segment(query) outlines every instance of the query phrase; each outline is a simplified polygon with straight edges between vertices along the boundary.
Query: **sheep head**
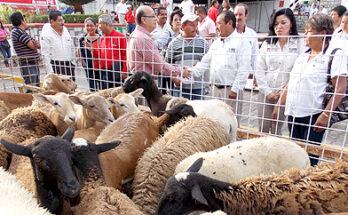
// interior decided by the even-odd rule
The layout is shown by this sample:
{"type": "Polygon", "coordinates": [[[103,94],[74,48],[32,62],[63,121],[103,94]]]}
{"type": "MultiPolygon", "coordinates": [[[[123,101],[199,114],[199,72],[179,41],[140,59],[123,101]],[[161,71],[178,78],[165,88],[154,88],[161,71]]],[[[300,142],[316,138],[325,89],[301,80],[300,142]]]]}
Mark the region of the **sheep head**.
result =
{"type": "Polygon", "coordinates": [[[173,125],[182,119],[187,117],[190,116],[196,117],[197,116],[193,109],[194,108],[190,105],[184,104],[180,104],[175,106],[170,110],[165,111],[162,113],[166,113],[169,115],[168,120],[166,124],[166,127],[169,127],[173,125]]]}
{"type": "Polygon", "coordinates": [[[143,89],[140,88],[128,94],[124,93],[122,93],[118,95],[114,98],[110,98],[110,102],[112,103],[114,107],[112,107],[111,111],[115,118],[116,118],[125,114],[128,113],[140,112],[140,111],[136,104],[136,99],[142,94],[143,90],[143,89]]]}
{"type": "Polygon", "coordinates": [[[140,88],[144,90],[142,94],[148,100],[152,98],[155,94],[160,94],[156,84],[150,74],[146,73],[147,72],[138,71],[128,78],[126,80],[123,86],[123,89],[125,93],[129,93],[135,91],[135,90],[140,88]]]}

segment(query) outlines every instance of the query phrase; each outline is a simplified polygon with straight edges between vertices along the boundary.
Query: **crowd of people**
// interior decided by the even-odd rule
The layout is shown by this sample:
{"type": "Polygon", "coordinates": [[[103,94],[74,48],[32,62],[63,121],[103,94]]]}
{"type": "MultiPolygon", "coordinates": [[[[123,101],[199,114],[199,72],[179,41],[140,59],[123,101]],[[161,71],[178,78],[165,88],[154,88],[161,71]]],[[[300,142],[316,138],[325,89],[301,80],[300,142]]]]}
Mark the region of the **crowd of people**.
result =
{"type": "MultiPolygon", "coordinates": [[[[257,33],[246,24],[249,10],[247,4],[238,3],[233,10],[228,1],[223,0],[223,11],[218,10],[218,1],[213,1],[212,7],[208,10],[204,7],[194,8],[191,0],[184,0],[180,6],[181,10],[173,10],[168,19],[166,7],[160,7],[155,10],[148,6],[139,6],[135,12],[122,0],[117,8],[120,22],[136,25],[128,25],[129,37],[113,29],[111,15],[102,14],[97,21],[90,17],[85,20],[86,34],[78,40],[77,57],[73,39],[66,28],[60,11],[50,11],[49,22],[42,30],[39,41],[32,38],[26,31],[27,25],[21,13],[15,11],[10,17],[13,27],[11,34],[12,42],[17,55],[20,59],[21,71],[26,84],[39,85],[38,49],[41,49],[46,71],[75,77],[76,58],[80,60],[85,70],[91,92],[92,91],[119,86],[128,75],[137,71],[144,71],[152,75],[163,92],[191,99],[219,98],[230,104],[240,123],[243,106],[243,93],[248,77],[253,74],[260,91],[258,95],[258,115],[260,131],[280,135],[287,115],[288,128],[291,137],[318,143],[322,141],[324,132],[329,123],[330,114],[339,104],[346,90],[348,43],[348,14],[344,6],[337,6],[331,12],[331,16],[323,14],[312,15],[305,25],[305,39],[299,37],[294,12],[288,8],[281,9],[275,12],[271,19],[268,36],[259,49],[257,33]],[[335,93],[326,106],[322,105],[328,75],[336,87],[335,93]]],[[[10,34],[0,25],[0,43],[10,34]]],[[[9,56],[4,48],[0,48],[5,57],[5,65],[9,56]]]]}

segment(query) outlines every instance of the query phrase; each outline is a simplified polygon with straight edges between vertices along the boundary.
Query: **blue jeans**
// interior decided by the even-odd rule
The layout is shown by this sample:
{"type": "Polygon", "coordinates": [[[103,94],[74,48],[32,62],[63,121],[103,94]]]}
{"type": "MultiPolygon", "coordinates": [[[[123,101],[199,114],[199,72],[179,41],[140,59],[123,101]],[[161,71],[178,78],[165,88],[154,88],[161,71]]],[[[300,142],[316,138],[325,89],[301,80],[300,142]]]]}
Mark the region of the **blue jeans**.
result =
{"type": "Polygon", "coordinates": [[[134,30],[135,28],[136,27],[134,23],[130,23],[132,24],[128,24],[127,27],[128,29],[127,30],[130,35],[134,30]]]}
{"type": "Polygon", "coordinates": [[[20,70],[25,83],[25,84],[30,85],[32,85],[40,87],[39,72],[40,74],[39,67],[36,62],[21,62],[20,65],[20,70]]]}
{"type": "Polygon", "coordinates": [[[1,46],[0,45],[0,50],[2,54],[4,57],[4,63],[7,64],[8,64],[8,58],[12,57],[11,56],[11,50],[10,48],[6,49],[1,46]]]}
{"type": "MultiPolygon", "coordinates": [[[[205,91],[204,87],[203,89],[198,89],[182,88],[182,97],[186,98],[190,100],[204,100],[205,91]]],[[[180,87],[174,87],[173,92],[173,96],[179,97],[180,95],[180,87]]]]}
{"type": "Polygon", "coordinates": [[[121,78],[122,64],[121,62],[114,62],[112,65],[112,69],[101,69],[101,88],[104,89],[112,88],[116,87],[121,86],[122,82],[121,78]]]}
{"type": "MultiPolygon", "coordinates": [[[[291,138],[295,138],[298,139],[311,141],[311,143],[318,145],[321,143],[325,130],[324,130],[320,132],[315,132],[313,129],[315,128],[311,125],[314,125],[317,119],[321,113],[319,113],[314,115],[305,117],[298,117],[288,116],[288,127],[290,135],[291,138]]],[[[319,158],[317,155],[309,154],[311,156],[310,158],[311,166],[315,166],[318,162],[318,158],[319,158]]]]}

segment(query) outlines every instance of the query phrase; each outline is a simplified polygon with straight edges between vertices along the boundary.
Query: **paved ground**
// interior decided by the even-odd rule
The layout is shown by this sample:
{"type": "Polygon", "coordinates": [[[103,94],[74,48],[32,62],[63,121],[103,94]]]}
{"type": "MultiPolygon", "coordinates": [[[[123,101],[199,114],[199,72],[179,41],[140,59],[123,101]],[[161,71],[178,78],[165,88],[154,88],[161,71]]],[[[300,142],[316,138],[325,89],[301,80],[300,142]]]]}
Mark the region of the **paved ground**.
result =
{"type": "MultiPolygon", "coordinates": [[[[257,115],[257,106],[256,104],[258,92],[256,91],[246,90],[244,96],[245,103],[243,107],[243,113],[241,121],[241,127],[249,129],[253,131],[257,131],[258,126],[257,115]]],[[[329,145],[344,147],[348,149],[348,120],[346,120],[333,126],[325,135],[323,143],[329,145]]],[[[5,91],[10,92],[19,91],[15,86],[21,85],[16,82],[9,80],[0,79],[0,91],[5,91]]],[[[84,72],[82,68],[78,67],[76,71],[76,78],[78,86],[78,89],[87,90],[88,87],[84,72]]],[[[11,74],[20,77],[19,69],[15,66],[14,69],[5,68],[1,62],[0,67],[0,73],[11,74]]],[[[285,124],[282,129],[282,134],[286,136],[288,135],[287,125],[285,124]]],[[[46,75],[45,71],[42,67],[41,72],[41,80],[43,80],[44,75],[46,75]]]]}

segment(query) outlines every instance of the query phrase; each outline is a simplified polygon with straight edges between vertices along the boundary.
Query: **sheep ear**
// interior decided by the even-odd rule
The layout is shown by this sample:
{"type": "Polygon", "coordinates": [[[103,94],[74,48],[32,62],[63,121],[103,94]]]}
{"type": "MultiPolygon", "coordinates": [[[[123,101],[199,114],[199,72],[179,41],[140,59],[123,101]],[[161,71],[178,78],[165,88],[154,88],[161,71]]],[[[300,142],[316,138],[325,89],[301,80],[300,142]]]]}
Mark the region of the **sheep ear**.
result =
{"type": "Polygon", "coordinates": [[[104,152],[108,151],[115,148],[116,147],[122,142],[118,140],[119,141],[115,141],[108,143],[98,144],[97,147],[97,152],[98,154],[104,152]]]}
{"type": "Polygon", "coordinates": [[[24,156],[28,157],[32,157],[31,150],[31,146],[24,146],[12,143],[9,142],[3,139],[1,139],[1,144],[9,151],[15,154],[24,156]]]}
{"type": "Polygon", "coordinates": [[[69,126],[61,137],[63,139],[68,140],[66,141],[71,142],[73,138],[74,134],[74,127],[70,126],[70,128],[69,126]]]}
{"type": "Polygon", "coordinates": [[[198,159],[188,168],[186,172],[198,172],[202,166],[203,162],[203,158],[200,158],[198,159]]]}
{"type": "Polygon", "coordinates": [[[50,99],[46,96],[40,93],[35,93],[37,94],[33,94],[33,98],[38,101],[45,103],[51,103],[50,99]]]}
{"type": "Polygon", "coordinates": [[[86,106],[86,105],[85,101],[81,98],[81,95],[77,95],[73,94],[75,95],[69,95],[69,97],[71,100],[72,101],[76,104],[79,105],[86,106]]]}
{"type": "Polygon", "coordinates": [[[193,199],[206,206],[208,206],[208,203],[206,199],[203,195],[201,190],[198,184],[195,184],[193,187],[192,191],[191,189],[191,195],[193,199]]]}
{"type": "Polygon", "coordinates": [[[138,88],[140,89],[137,89],[134,91],[130,93],[128,93],[134,97],[134,98],[138,98],[143,92],[144,90],[142,88],[138,88]]]}

